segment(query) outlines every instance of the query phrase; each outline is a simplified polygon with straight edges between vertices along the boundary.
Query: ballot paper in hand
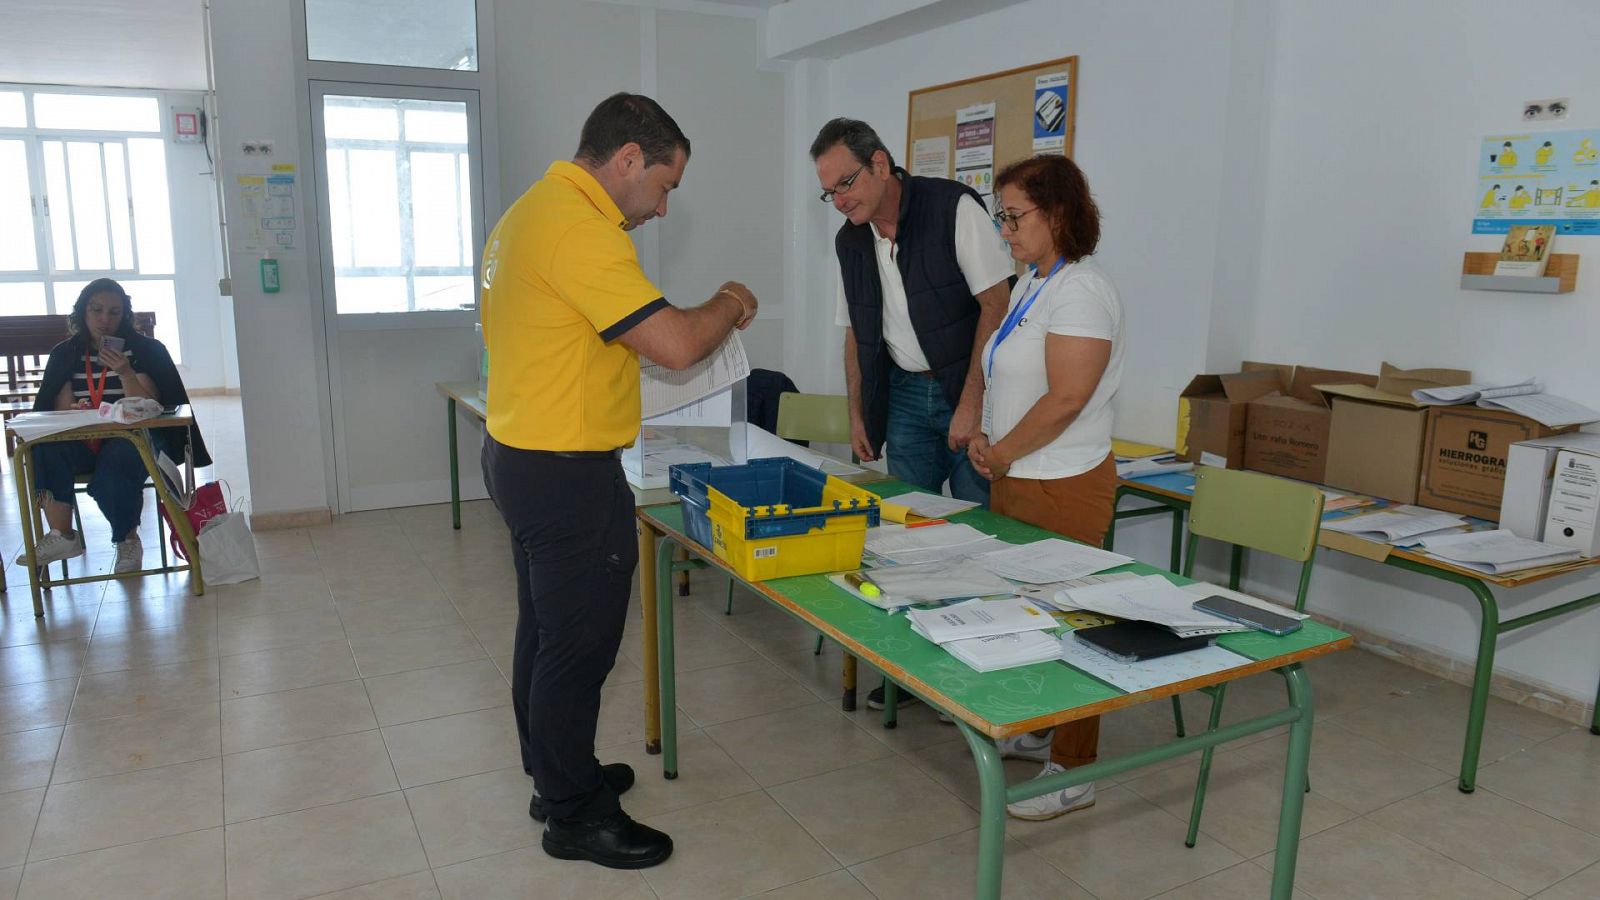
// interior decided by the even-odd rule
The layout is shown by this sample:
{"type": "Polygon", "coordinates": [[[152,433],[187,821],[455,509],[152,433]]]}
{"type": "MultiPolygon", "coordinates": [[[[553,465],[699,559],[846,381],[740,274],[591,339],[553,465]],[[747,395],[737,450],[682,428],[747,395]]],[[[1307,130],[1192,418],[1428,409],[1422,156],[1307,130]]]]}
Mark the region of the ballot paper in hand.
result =
{"type": "Polygon", "coordinates": [[[1132,562],[1131,558],[1090,546],[1056,538],[1050,538],[997,551],[975,558],[978,563],[998,575],[1020,582],[1039,584],[1079,578],[1132,562]]]}
{"type": "Polygon", "coordinates": [[[1016,596],[992,600],[975,599],[930,610],[909,609],[906,614],[916,632],[934,643],[945,644],[951,641],[1057,628],[1054,619],[1023,598],[1016,596]]]}
{"type": "Polygon", "coordinates": [[[673,370],[650,360],[641,360],[640,377],[642,419],[652,419],[697,402],[721,391],[749,376],[750,367],[737,331],[731,333],[715,353],[700,362],[681,370],[673,370]]]}
{"type": "Polygon", "coordinates": [[[1575,549],[1519,537],[1504,528],[1491,531],[1430,536],[1420,540],[1421,546],[1428,554],[1466,568],[1491,574],[1499,574],[1559,564],[1580,558],[1580,552],[1575,549]]]}
{"type": "Polygon", "coordinates": [[[1385,510],[1324,522],[1321,527],[1325,530],[1350,534],[1364,538],[1388,543],[1407,542],[1414,538],[1464,526],[1466,522],[1464,517],[1448,513],[1423,510],[1417,515],[1396,510],[1385,510]]]}

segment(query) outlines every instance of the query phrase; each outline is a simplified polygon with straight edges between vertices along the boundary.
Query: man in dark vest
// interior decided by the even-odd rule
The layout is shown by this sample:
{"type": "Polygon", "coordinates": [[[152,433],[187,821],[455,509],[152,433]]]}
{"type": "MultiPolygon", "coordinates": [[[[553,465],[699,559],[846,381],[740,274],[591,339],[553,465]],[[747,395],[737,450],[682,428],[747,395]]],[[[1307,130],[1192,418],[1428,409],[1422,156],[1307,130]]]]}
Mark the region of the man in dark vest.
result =
{"type": "Polygon", "coordinates": [[[887,443],[889,474],[937,495],[949,480],[953,497],[987,503],[989,483],[974,472],[963,450],[981,428],[984,386],[978,352],[1005,316],[1014,266],[977,192],[952,180],[912,176],[898,166],[876,132],[864,122],[840,117],[825,124],[811,147],[824,202],[829,202],[847,218],[834,239],[838,260],[837,323],[845,328],[844,358],[852,428],[852,449],[862,460],[876,460],[887,443]]]}
{"type": "MultiPolygon", "coordinates": [[[[889,151],[868,123],[837,117],[822,128],[810,149],[822,189],[821,198],[847,217],[834,239],[839,262],[836,323],[845,328],[844,356],[854,454],[873,461],[887,444],[889,474],[938,495],[948,479],[953,497],[987,503],[990,485],[973,470],[963,449],[981,431],[984,387],[979,352],[1006,315],[1014,266],[977,192],[952,180],[913,176],[896,166],[889,151]]],[[[883,708],[883,686],[869,693],[868,708],[883,708]]],[[[901,704],[914,701],[909,693],[901,692],[901,704]]]]}

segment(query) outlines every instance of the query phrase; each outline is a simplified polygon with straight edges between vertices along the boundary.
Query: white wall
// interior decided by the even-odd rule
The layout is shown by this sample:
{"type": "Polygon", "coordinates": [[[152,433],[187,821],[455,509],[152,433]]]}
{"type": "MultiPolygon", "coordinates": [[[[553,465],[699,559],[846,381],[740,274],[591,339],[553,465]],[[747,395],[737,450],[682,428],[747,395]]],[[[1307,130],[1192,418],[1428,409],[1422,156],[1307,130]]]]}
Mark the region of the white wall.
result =
{"type": "MultiPolygon", "coordinates": [[[[254,513],[260,514],[329,508],[332,469],[323,448],[328,384],[317,353],[322,340],[320,307],[313,298],[305,245],[312,238],[302,224],[294,251],[279,253],[282,292],[269,295],[261,293],[255,256],[239,251],[237,233],[230,235],[238,361],[254,513]]],[[[306,169],[299,157],[301,122],[297,112],[289,3],[252,0],[212,0],[213,45],[215,50],[222,174],[226,185],[248,164],[236,152],[242,138],[273,140],[276,161],[299,164],[301,204],[307,196],[306,169]]],[[[226,215],[234,221],[240,214],[236,192],[225,192],[226,215]]]]}
{"type": "MultiPolygon", "coordinates": [[[[237,376],[230,381],[226,357],[229,353],[231,308],[218,293],[218,281],[223,271],[215,185],[211,176],[212,168],[203,145],[174,143],[169,136],[165,146],[174,240],[175,290],[179,322],[158,322],[157,337],[178,328],[183,361],[180,371],[189,390],[237,387],[237,376]]],[[[171,107],[201,108],[202,94],[167,92],[160,97],[166,129],[171,132],[171,107]]]]}
{"type": "MultiPolygon", "coordinates": [[[[1600,369],[1593,346],[1600,322],[1600,237],[1558,238],[1555,250],[1584,256],[1576,292],[1550,296],[1460,289],[1462,252],[1498,250],[1500,237],[1471,236],[1479,141],[1487,134],[1543,130],[1520,122],[1521,102],[1540,97],[1571,96],[1572,119],[1554,128],[1600,127],[1600,4],[1562,0],[1541,5],[1537,40],[1508,32],[1501,7],[1483,0],[1454,4],[1445,16],[1432,4],[1362,1],[1337,4],[1278,3],[1267,162],[1259,171],[1267,196],[1259,232],[1259,286],[1241,319],[1252,327],[1239,355],[1374,372],[1383,360],[1404,366],[1454,366],[1491,378],[1539,375],[1553,392],[1595,405],[1600,399],[1600,369]]],[[[1477,606],[1464,590],[1326,553],[1316,576],[1313,605],[1369,628],[1465,660],[1475,653],[1477,606]]],[[[1499,670],[1549,686],[1570,697],[1592,699],[1600,663],[1600,609],[1530,628],[1500,641],[1499,670]]],[[[1589,593],[1568,580],[1501,594],[1508,616],[1589,593]]],[[[1262,570],[1281,585],[1283,572],[1262,570]]]]}

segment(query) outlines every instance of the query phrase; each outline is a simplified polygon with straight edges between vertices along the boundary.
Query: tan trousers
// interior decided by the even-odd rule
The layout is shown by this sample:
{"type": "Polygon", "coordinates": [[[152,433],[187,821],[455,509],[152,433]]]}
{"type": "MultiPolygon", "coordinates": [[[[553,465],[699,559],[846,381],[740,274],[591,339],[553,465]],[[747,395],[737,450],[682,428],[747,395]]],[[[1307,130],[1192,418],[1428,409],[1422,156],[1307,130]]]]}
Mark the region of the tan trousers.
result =
{"type": "MultiPolygon", "coordinates": [[[[1109,456],[1093,469],[1076,476],[1050,480],[1004,477],[992,483],[990,506],[993,512],[1062,534],[1098,548],[1113,520],[1116,479],[1115,458],[1109,456]]],[[[1067,768],[1089,764],[1097,759],[1100,719],[1096,716],[1055,727],[1050,760],[1067,768]]]]}

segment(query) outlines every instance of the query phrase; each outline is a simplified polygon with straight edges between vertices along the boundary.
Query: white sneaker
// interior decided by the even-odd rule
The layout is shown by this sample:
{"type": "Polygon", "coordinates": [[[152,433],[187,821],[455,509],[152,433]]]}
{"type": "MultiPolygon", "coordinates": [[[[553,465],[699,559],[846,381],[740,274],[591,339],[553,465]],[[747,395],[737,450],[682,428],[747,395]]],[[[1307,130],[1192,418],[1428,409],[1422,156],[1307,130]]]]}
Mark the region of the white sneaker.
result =
{"type": "MultiPolygon", "coordinates": [[[[84,554],[85,548],[80,534],[74,533],[71,537],[61,532],[51,531],[38,541],[35,547],[36,564],[42,566],[59,561],[74,558],[84,554]]],[[[15,560],[16,565],[26,567],[27,561],[25,549],[15,560]]]]}
{"type": "Polygon", "coordinates": [[[996,747],[1003,759],[1017,759],[1043,763],[1049,761],[1053,730],[1040,738],[1029,732],[996,741],[996,747]]]}
{"type": "Polygon", "coordinates": [[[142,542],[137,533],[131,533],[123,541],[116,543],[116,554],[114,566],[114,573],[126,573],[139,571],[142,567],[143,549],[142,542]]]}
{"type": "MultiPolygon", "coordinates": [[[[1033,821],[1049,820],[1070,812],[1091,806],[1095,803],[1094,784],[1090,782],[1085,784],[1049,793],[1007,805],[1007,814],[1015,818],[1033,821]]],[[[1065,772],[1065,768],[1058,764],[1047,762],[1039,777],[1065,772]]]]}

